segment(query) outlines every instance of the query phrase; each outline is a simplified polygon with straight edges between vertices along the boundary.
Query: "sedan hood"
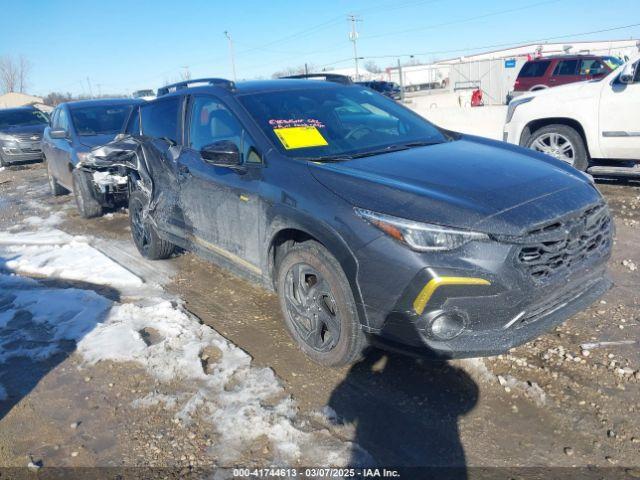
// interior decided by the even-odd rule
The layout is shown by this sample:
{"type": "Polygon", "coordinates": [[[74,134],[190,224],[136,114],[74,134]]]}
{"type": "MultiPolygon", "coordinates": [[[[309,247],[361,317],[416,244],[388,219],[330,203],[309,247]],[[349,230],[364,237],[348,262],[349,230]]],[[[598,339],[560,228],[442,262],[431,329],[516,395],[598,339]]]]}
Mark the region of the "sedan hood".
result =
{"type": "Polygon", "coordinates": [[[79,143],[85,146],[90,148],[106,144],[113,140],[117,134],[97,134],[99,135],[94,135],[78,136],[79,143]]]}
{"type": "Polygon", "coordinates": [[[38,134],[42,135],[42,134],[47,126],[46,124],[41,124],[37,125],[10,126],[5,128],[0,129],[0,132],[10,135],[17,134],[26,134],[31,133],[38,134]]]}
{"type": "Polygon", "coordinates": [[[462,136],[457,141],[335,163],[309,163],[311,172],[320,183],[348,202],[355,206],[412,220],[497,234],[519,235],[534,225],[601,201],[601,196],[584,175],[563,163],[532,151],[479,137],[462,136]]]}

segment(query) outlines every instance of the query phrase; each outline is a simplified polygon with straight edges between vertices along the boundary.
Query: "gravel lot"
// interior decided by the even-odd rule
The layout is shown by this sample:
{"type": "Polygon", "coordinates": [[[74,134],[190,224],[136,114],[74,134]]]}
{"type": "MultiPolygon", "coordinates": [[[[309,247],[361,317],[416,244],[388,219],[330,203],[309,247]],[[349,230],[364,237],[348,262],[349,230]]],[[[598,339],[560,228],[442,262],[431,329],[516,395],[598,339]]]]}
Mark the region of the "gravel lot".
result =
{"type": "MultiPolygon", "coordinates": [[[[275,462],[305,465],[354,461],[382,465],[451,465],[473,467],[551,466],[616,467],[623,476],[640,476],[640,356],[637,342],[640,330],[640,184],[601,180],[598,185],[614,210],[617,235],[610,271],[616,286],[598,303],[537,340],[501,356],[482,360],[433,363],[371,350],[362,362],[350,368],[327,370],[314,365],[299,352],[285,332],[275,297],[186,252],[164,262],[151,264],[139,258],[130,244],[126,211],[117,211],[89,222],[78,218],[71,196],[52,198],[48,194],[44,167],[37,164],[0,171],[0,233],[43,228],[47,220],[59,230],[73,236],[85,236],[84,242],[134,273],[202,323],[205,333],[228,343],[231,352],[238,347],[252,358],[250,371],[276,373],[269,382],[279,385],[275,397],[261,399],[256,408],[275,414],[284,401],[293,411],[285,416],[299,454],[286,458],[269,425],[264,435],[247,436],[238,448],[226,449],[225,430],[213,414],[221,407],[219,392],[194,408],[187,421],[179,414],[183,399],[200,391],[187,371],[164,380],[141,362],[104,358],[90,363],[76,342],[67,342],[59,352],[43,360],[15,357],[0,363],[0,465],[17,467],[86,466],[162,466],[177,477],[200,466],[267,465],[275,462]]],[[[119,305],[126,304],[127,290],[51,276],[40,283],[50,290],[86,289],[119,305]]],[[[222,390],[233,390],[235,382],[229,381],[222,390]]],[[[152,328],[146,334],[154,345],[152,328]]],[[[8,333],[0,327],[0,339],[8,333]]]]}

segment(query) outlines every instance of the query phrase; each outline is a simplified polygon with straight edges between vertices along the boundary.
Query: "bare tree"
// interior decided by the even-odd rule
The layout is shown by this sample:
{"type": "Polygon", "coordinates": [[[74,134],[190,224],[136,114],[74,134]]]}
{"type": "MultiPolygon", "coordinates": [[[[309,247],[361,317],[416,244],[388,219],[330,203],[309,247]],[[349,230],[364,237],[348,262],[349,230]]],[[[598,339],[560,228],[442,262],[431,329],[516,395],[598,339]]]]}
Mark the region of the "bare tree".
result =
{"type": "Polygon", "coordinates": [[[18,81],[18,77],[14,62],[11,56],[6,55],[1,57],[0,58],[0,90],[4,93],[11,92],[15,92],[18,81]]]}
{"type": "Polygon", "coordinates": [[[377,74],[382,72],[382,69],[373,61],[369,61],[364,64],[365,71],[366,70],[371,73],[377,74]]]}
{"type": "Polygon", "coordinates": [[[28,78],[31,69],[31,65],[28,59],[22,55],[20,55],[17,61],[17,65],[18,69],[17,71],[18,79],[18,88],[20,93],[24,93],[28,85],[28,78]]]}
{"type": "Polygon", "coordinates": [[[28,78],[31,67],[30,62],[22,55],[17,58],[7,55],[0,57],[0,89],[3,93],[10,92],[17,92],[24,93],[28,84],[28,78]]]}

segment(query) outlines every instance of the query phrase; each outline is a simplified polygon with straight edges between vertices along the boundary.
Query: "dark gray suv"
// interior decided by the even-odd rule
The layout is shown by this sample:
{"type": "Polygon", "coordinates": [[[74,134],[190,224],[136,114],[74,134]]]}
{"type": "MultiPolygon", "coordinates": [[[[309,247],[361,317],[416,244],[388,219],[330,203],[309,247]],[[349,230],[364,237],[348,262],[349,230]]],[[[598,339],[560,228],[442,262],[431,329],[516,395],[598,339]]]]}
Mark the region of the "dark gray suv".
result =
{"type": "Polygon", "coordinates": [[[395,102],[367,88],[321,81],[286,80],[234,83],[216,78],[176,84],[161,90],[159,98],[140,107],[128,135],[93,153],[95,163],[130,176],[129,212],[133,239],[141,254],[154,260],[170,256],[176,246],[192,250],[278,292],[286,325],[304,352],[320,364],[339,365],[354,361],[368,342],[422,355],[445,358],[496,354],[532,339],[589,305],[610,286],[605,269],[612,243],[612,223],[606,203],[588,176],[551,157],[503,143],[442,130],[395,102]]]}

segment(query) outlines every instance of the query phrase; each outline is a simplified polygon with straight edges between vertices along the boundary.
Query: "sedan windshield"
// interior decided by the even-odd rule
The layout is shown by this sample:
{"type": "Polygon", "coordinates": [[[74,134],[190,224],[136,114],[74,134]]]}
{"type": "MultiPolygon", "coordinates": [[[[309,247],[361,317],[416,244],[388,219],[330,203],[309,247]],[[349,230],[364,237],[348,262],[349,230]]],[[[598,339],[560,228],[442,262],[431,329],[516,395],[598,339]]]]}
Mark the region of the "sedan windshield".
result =
{"type": "Polygon", "coordinates": [[[288,90],[242,95],[240,100],[266,134],[283,154],[292,157],[316,160],[341,160],[356,156],[381,154],[389,151],[444,142],[449,140],[439,129],[407,109],[373,91],[357,86],[335,86],[335,87],[288,90]]]}
{"type": "Polygon", "coordinates": [[[99,106],[85,107],[71,109],[71,115],[74,126],[78,135],[85,136],[104,134],[116,134],[121,131],[131,109],[131,105],[103,105],[99,106]]]}
{"type": "Polygon", "coordinates": [[[5,128],[15,126],[28,126],[33,125],[48,124],[49,120],[47,116],[41,111],[34,109],[22,109],[20,110],[10,110],[0,111],[0,128],[5,128]]]}

